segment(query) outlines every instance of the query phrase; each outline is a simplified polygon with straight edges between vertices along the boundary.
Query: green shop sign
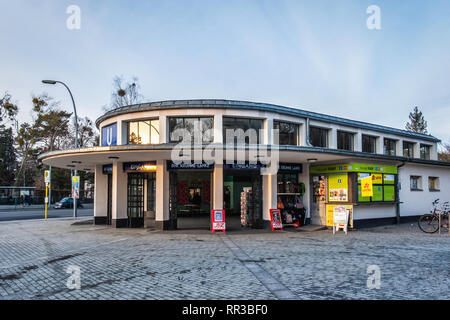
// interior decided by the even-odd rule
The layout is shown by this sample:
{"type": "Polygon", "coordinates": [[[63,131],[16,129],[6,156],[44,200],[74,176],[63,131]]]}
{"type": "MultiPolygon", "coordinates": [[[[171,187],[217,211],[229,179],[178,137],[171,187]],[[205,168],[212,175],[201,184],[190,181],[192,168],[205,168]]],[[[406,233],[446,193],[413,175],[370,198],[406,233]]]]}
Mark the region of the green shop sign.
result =
{"type": "Polygon", "coordinates": [[[380,165],[370,164],[351,163],[349,164],[338,164],[326,165],[310,166],[310,173],[315,174],[335,173],[350,172],[359,172],[376,173],[397,174],[398,171],[396,166],[384,166],[380,165]]]}

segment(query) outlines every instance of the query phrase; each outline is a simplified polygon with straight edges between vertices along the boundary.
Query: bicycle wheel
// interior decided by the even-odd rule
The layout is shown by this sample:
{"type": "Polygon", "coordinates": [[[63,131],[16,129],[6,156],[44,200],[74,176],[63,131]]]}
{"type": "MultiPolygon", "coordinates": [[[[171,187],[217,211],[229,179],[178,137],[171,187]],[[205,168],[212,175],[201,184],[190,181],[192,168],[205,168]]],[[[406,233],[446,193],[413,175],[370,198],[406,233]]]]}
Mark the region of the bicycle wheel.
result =
{"type": "Polygon", "coordinates": [[[439,227],[439,220],[437,216],[429,214],[427,214],[420,217],[418,223],[419,227],[423,232],[428,233],[434,233],[438,231],[439,227]]]}

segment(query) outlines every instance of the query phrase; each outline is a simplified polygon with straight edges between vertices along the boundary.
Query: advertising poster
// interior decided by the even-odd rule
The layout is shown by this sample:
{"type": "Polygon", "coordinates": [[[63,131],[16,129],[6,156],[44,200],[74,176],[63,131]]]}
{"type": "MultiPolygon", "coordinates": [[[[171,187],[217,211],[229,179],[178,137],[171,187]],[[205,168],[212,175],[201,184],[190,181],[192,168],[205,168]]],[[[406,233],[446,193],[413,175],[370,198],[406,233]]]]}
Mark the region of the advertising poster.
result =
{"type": "Polygon", "coordinates": [[[45,184],[47,185],[50,184],[50,172],[49,170],[45,170],[44,175],[45,184]]]}
{"type": "Polygon", "coordinates": [[[212,226],[212,232],[218,231],[222,231],[225,232],[226,230],[225,215],[225,211],[223,210],[212,210],[211,216],[212,226]]]}
{"type": "Polygon", "coordinates": [[[72,179],[72,198],[75,199],[79,199],[79,195],[80,181],[80,177],[78,176],[73,176],[72,179]]]}
{"type": "Polygon", "coordinates": [[[345,208],[348,213],[349,224],[352,229],[353,227],[353,205],[342,205],[338,204],[340,205],[327,205],[326,208],[326,225],[330,227],[334,226],[333,225],[334,213],[334,208],[337,207],[345,208]]]}
{"type": "Polygon", "coordinates": [[[281,218],[281,214],[279,209],[271,209],[270,212],[271,221],[271,225],[272,231],[279,229],[283,230],[282,222],[281,218]]]}
{"type": "Polygon", "coordinates": [[[364,197],[372,197],[373,195],[373,188],[372,177],[369,176],[369,177],[361,179],[361,196],[364,197]]]}
{"type": "Polygon", "coordinates": [[[333,174],[335,175],[330,175],[328,179],[329,197],[329,201],[332,202],[347,202],[348,200],[348,175],[346,174],[333,174]]]}

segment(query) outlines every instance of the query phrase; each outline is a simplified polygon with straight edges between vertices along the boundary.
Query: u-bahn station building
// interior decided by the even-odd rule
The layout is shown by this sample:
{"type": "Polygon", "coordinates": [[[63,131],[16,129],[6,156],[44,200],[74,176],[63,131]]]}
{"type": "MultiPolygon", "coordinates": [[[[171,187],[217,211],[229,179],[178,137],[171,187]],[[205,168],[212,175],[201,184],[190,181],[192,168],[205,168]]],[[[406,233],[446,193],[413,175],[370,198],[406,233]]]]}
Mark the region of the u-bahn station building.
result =
{"type": "MultiPolygon", "coordinates": [[[[211,224],[211,210],[224,210],[227,230],[270,227],[270,209],[280,209],[284,224],[298,224],[332,225],[333,206],[345,206],[349,208],[351,226],[355,228],[413,220],[422,214],[429,212],[432,201],[437,198],[447,201],[450,190],[450,163],[437,161],[437,145],[440,140],[433,136],[271,104],[223,100],[182,100],[146,103],[118,108],[106,113],[95,121],[100,131],[100,146],[74,150],[53,151],[40,156],[45,165],[95,172],[94,222],[118,228],[143,227],[148,224],[158,229],[208,229],[211,224]],[[195,161],[174,161],[173,151],[180,146],[177,130],[192,131],[200,128],[200,151],[212,146],[215,152],[224,151],[223,161],[205,161],[197,157],[195,161]],[[263,172],[267,165],[260,162],[261,155],[250,158],[250,150],[264,149],[268,153],[277,150],[278,163],[276,171],[263,172]],[[256,138],[239,142],[226,140],[228,131],[254,129],[260,132],[256,138]],[[373,197],[362,197],[361,179],[372,176],[373,197]],[[236,159],[238,151],[243,152],[245,159],[236,159]],[[278,138],[274,138],[273,130],[278,130],[278,138]]],[[[185,148],[179,155],[190,156],[195,152],[185,148]]]]}

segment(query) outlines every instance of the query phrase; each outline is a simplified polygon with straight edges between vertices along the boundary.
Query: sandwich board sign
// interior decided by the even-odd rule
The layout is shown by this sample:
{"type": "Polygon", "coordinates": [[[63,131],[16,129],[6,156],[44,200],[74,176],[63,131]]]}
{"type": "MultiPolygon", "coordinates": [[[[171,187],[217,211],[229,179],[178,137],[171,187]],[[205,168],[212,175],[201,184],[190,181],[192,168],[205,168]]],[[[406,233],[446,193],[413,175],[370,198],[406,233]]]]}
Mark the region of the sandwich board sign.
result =
{"type": "Polygon", "coordinates": [[[334,234],[342,228],[345,233],[347,235],[348,227],[349,211],[348,211],[346,206],[335,206],[333,209],[333,234],[334,234]]]}
{"type": "Polygon", "coordinates": [[[279,209],[270,209],[271,227],[273,232],[275,229],[283,230],[283,227],[281,217],[281,213],[279,209]]]}
{"type": "Polygon", "coordinates": [[[211,227],[212,232],[218,231],[222,231],[224,232],[226,231],[225,214],[225,210],[212,210],[211,216],[212,228],[211,227]]]}

